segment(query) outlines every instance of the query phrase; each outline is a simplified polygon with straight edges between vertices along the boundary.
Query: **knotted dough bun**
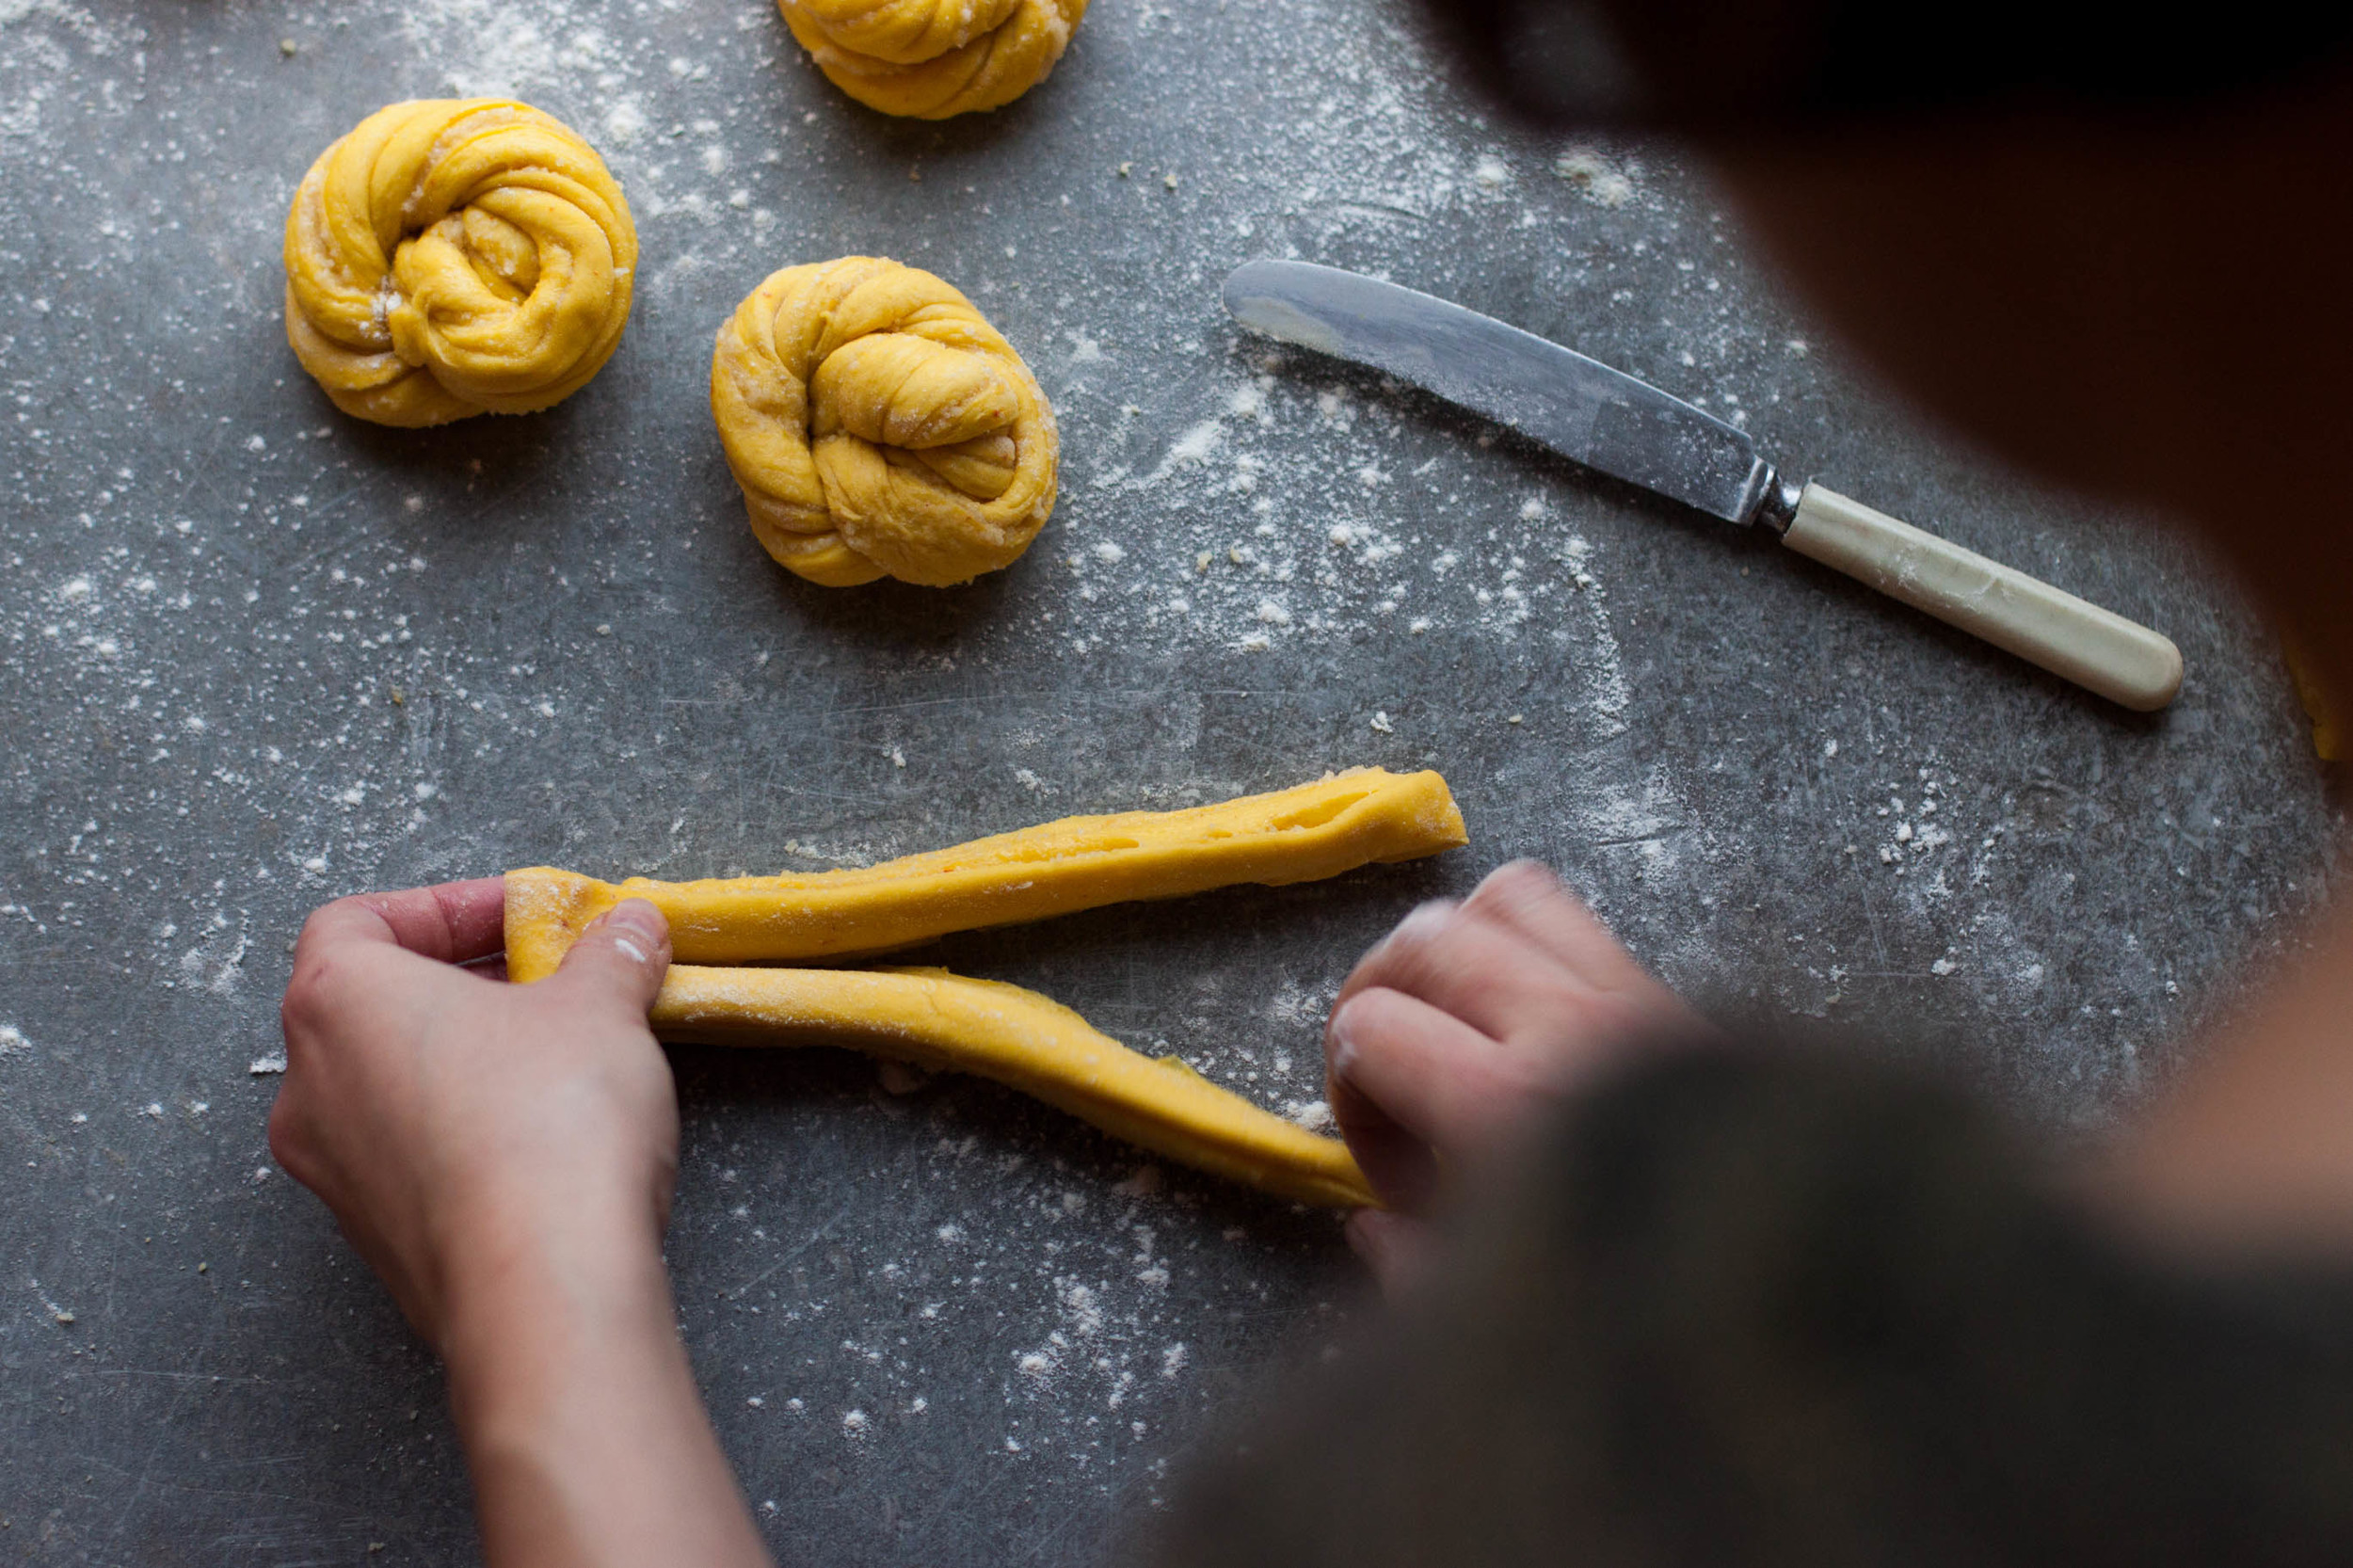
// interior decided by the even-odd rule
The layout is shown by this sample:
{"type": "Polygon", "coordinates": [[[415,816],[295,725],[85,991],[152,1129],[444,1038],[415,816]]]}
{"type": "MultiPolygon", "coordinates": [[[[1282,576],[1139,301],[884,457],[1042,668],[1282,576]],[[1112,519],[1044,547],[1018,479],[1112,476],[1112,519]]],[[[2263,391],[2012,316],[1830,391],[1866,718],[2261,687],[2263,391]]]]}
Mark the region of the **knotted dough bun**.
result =
{"type": "Polygon", "coordinates": [[[717,334],[712,371],[712,414],[758,538],[777,562],[812,582],[842,587],[888,577],[944,586],[1007,566],[1024,552],[1050,514],[1056,494],[1059,440],[1050,408],[1020,357],[966,297],[936,276],[884,259],[856,256],[779,270],[753,290],[717,334]]]}
{"type": "Polygon", "coordinates": [[[551,407],[587,383],[616,347],[629,313],[637,247],[631,213],[616,183],[589,145],[558,120],[519,103],[496,100],[422,100],[392,104],[375,113],[323,152],[300,183],[287,219],[284,245],[287,337],[302,364],[344,411],[385,425],[427,426],[484,412],[520,413],[551,407]]]}
{"type": "Polygon", "coordinates": [[[884,113],[932,120],[997,107],[1020,96],[1050,73],[1085,9],[1088,0],[777,0],[791,31],[830,80],[856,101],[884,113]]]}

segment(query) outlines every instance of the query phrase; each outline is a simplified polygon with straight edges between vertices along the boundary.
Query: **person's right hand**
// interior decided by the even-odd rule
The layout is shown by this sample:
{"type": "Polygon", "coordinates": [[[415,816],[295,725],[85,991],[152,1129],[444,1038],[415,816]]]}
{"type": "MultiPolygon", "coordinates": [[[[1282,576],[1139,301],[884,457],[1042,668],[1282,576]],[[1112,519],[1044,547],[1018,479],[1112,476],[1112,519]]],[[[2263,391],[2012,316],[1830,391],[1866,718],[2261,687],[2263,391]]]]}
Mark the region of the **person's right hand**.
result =
{"type": "Polygon", "coordinates": [[[1492,872],[1465,901],[1424,904],[1360,961],[1336,999],[1325,1035],[1328,1100],[1352,1151],[1389,1209],[1360,1209],[1349,1222],[1349,1240],[1386,1286],[1396,1285],[1422,1246],[1423,1221],[1443,1172],[1474,1164],[1630,1046],[1660,1036],[1699,1034],[1706,1027],[1671,990],[1642,968],[1591,912],[1539,863],[1519,860],[1492,872]]]}

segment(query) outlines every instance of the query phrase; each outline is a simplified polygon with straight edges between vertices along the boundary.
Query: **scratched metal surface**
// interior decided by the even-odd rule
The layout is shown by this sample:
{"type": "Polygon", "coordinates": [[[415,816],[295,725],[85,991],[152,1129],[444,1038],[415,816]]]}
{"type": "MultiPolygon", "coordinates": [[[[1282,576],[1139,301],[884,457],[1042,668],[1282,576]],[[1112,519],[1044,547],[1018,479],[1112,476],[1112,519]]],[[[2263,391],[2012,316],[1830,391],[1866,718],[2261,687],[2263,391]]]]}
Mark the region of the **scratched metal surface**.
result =
{"type": "MultiPolygon", "coordinates": [[[[1102,0],[1050,85],[1003,114],[940,126],[884,122],[828,90],[759,0],[358,0],[336,6],[0,1],[0,1556],[61,1562],[466,1561],[471,1523],[435,1370],[312,1201],[271,1169],[262,1137],[287,943],[306,908],[336,893],[542,862],[678,875],[864,860],[1066,812],[1206,800],[1360,763],[1445,769],[1476,839],[1449,861],[947,942],[943,962],[1034,985],[1278,1107],[1317,1096],[1317,1018],[1353,955],[1412,904],[1521,853],[1559,862],[1651,962],[1735,1014],[1897,1034],[2042,1117],[2096,1119],[2157,1074],[2238,959],[2278,947],[2321,886],[2331,821],[2271,644],[2185,547],[2135,520],[2037,490],[1929,434],[1855,378],[1764,278],[1697,175],[1668,152],[1504,136],[1451,99],[1396,14],[1371,0],[1182,8],[1102,0]],[[1216,280],[1257,253],[1375,269],[1556,336],[1750,422],[1786,463],[2157,624],[2185,647],[2190,680],[2169,716],[2127,718],[1778,552],[1604,485],[1416,396],[1239,339],[1219,317],[1216,280]],[[341,420],[297,373],[280,338],[278,230],[293,181],[318,149],[384,100],[446,91],[520,91],[601,146],[637,206],[646,263],[627,342],[594,385],[550,414],[398,435],[341,420]],[[772,569],[744,530],[703,406],[707,344],[720,316],[772,266],[862,249],[927,264],[968,290],[1030,357],[1064,422],[1064,496],[1048,533],[1015,569],[953,592],[812,589],[772,569]]],[[[687,1336],[728,1447],[777,1548],[845,1563],[1098,1560],[1267,1357],[1313,1351],[1357,1298],[1332,1226],[1166,1171],[988,1086],[949,1080],[893,1095],[853,1057],[680,1058],[686,1163],[672,1246],[687,1336]]]]}

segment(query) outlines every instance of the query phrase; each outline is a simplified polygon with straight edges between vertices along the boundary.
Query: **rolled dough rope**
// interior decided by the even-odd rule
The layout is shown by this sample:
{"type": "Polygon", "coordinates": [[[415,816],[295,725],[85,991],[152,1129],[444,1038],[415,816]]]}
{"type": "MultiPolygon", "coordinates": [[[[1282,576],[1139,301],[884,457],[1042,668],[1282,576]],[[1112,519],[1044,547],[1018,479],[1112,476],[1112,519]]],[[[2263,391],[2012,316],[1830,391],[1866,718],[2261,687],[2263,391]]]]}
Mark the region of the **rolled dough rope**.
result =
{"type": "Polygon", "coordinates": [[[716,333],[711,374],[712,414],[755,535],[774,559],[801,577],[829,586],[856,586],[887,576],[923,585],[951,585],[1008,566],[1024,552],[1050,515],[1057,496],[1059,440],[1051,408],[1017,352],[956,289],[933,274],[882,258],[853,256],[779,269],[750,293],[716,333]]]}
{"type": "Polygon", "coordinates": [[[284,228],[285,328],[296,356],[343,412],[386,425],[426,427],[485,412],[521,413],[547,408],[580,390],[615,352],[630,312],[637,238],[622,191],[592,148],[563,123],[520,103],[487,99],[405,101],[376,112],[321,153],[296,189],[284,228]]]}
{"type": "Polygon", "coordinates": [[[1087,0],[777,0],[788,27],[827,77],[853,99],[886,114],[937,120],[967,112],[996,108],[1020,96],[1052,72],[1086,8],[1087,0]]]}
{"type": "Polygon", "coordinates": [[[1464,822],[1443,778],[1433,770],[1403,776],[1357,768],[1294,789],[1181,810],[1071,818],[863,869],[677,883],[633,878],[616,884],[545,866],[510,872],[505,878],[505,948],[509,977],[521,983],[545,978],[587,924],[626,897],[649,899],[670,921],[674,957],[686,965],[831,960],[902,949],[952,932],[1036,920],[1122,902],[1179,897],[1236,884],[1283,885],[1331,877],[1362,865],[1421,858],[1467,842],[1464,822]]]}
{"type": "Polygon", "coordinates": [[[712,968],[674,964],[651,1011],[652,1028],[664,1039],[731,1047],[846,1046],[920,1065],[986,1077],[1062,1109],[1123,1140],[1186,1164],[1295,1201],[1328,1207],[1376,1207],[1379,1202],[1342,1141],[1315,1135],[1205,1080],[1175,1058],[1149,1059],[1098,1032],[1076,1012],[1025,988],[920,967],[866,970],[712,968]]]}

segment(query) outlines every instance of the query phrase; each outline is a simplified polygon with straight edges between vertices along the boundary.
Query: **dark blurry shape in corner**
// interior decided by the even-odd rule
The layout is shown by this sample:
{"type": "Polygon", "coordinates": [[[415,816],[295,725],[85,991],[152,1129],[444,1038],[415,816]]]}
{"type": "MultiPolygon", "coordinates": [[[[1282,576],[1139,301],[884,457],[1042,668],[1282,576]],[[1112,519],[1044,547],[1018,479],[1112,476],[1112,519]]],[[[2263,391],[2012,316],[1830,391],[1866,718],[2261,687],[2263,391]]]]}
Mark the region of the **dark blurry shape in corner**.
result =
{"type": "Polygon", "coordinates": [[[2327,693],[2312,671],[2313,663],[2295,636],[2283,637],[2283,653],[2297,696],[2310,721],[2313,745],[2319,760],[2326,764],[2345,760],[2345,727],[2341,724],[2336,701],[2327,693]]]}
{"type": "Polygon", "coordinates": [[[1989,0],[1963,8],[1900,6],[1847,0],[1429,0],[1424,5],[1477,88],[1528,118],[1555,124],[1716,133],[1983,108],[2164,113],[2279,84],[2332,60],[2353,43],[2353,7],[2251,0],[2168,23],[2161,8],[2105,0],[1989,0]]]}
{"type": "Polygon", "coordinates": [[[1157,1522],[1156,1568],[1525,1568],[1545,1564],[1820,1568],[1845,1564],[2068,1564],[2072,1568],[2293,1568],[2353,1561],[2353,1501],[2341,1456],[2353,1451],[2353,1273],[2294,1255],[2214,1257],[2124,1238],[2070,1190],[2056,1155],[1961,1092],[1886,1065],[1884,1048],[1837,1053],[1763,1046],[1652,1050],[1580,1096],[1491,1200],[1468,1208],[1421,1293],[1330,1366],[1302,1370],[1230,1438],[1203,1443],[1180,1506],[1157,1522]]]}

